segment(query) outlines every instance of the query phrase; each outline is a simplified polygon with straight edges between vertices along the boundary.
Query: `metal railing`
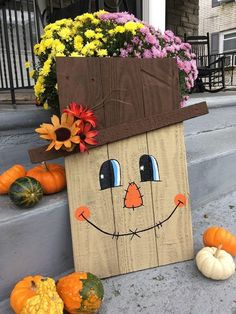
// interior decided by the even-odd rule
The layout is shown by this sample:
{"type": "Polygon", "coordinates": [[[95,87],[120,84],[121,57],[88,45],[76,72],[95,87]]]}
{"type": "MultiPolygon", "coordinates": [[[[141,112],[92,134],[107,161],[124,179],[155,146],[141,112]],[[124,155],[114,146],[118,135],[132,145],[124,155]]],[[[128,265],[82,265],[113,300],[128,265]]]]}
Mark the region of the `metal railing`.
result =
{"type": "Polygon", "coordinates": [[[41,18],[36,1],[34,0],[5,0],[0,2],[0,90],[10,90],[11,94],[12,104],[15,104],[15,89],[26,88],[31,88],[35,82],[30,77],[29,70],[25,66],[25,62],[30,62],[34,67],[36,62],[33,50],[34,44],[39,41],[40,35],[42,28],[41,18]]]}
{"type": "MultiPolygon", "coordinates": [[[[202,68],[203,67],[207,67],[209,62],[214,65],[211,67],[216,67],[220,64],[216,61],[224,58],[224,79],[225,89],[233,87],[236,88],[236,50],[231,52],[215,54],[211,54],[209,59],[208,55],[203,55],[197,58],[197,63],[198,67],[202,68]]],[[[217,76],[217,71],[214,75],[214,72],[211,77],[212,83],[215,87],[220,86],[222,83],[222,78],[219,76],[217,76]]],[[[207,78],[203,79],[204,83],[206,83],[207,78]]]]}

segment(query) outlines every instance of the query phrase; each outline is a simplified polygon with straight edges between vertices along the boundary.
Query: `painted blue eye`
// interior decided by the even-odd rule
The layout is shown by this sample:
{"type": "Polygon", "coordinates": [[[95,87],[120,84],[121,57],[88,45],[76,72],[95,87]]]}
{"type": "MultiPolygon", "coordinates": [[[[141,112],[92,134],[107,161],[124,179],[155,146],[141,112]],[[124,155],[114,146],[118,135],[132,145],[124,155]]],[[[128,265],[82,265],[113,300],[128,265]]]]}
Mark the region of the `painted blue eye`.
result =
{"type": "Polygon", "coordinates": [[[103,163],[100,169],[99,176],[99,178],[101,190],[107,189],[108,188],[120,186],[121,180],[120,170],[120,166],[117,160],[111,159],[112,160],[108,160],[103,163]]]}
{"type": "Polygon", "coordinates": [[[142,155],[139,162],[140,170],[141,182],[152,181],[160,181],[160,177],[158,164],[156,160],[153,156],[149,155],[142,155]]]}

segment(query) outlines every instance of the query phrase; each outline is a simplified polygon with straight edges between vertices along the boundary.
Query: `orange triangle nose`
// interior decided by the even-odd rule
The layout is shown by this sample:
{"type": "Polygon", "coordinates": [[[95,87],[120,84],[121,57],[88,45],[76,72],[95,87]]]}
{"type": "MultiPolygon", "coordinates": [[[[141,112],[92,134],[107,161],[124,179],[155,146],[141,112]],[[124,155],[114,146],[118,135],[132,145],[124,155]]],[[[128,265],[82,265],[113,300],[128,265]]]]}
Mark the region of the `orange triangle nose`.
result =
{"type": "Polygon", "coordinates": [[[133,183],[130,183],[126,192],[125,198],[124,201],[124,207],[129,208],[134,208],[132,209],[139,207],[143,205],[143,196],[142,196],[138,187],[135,182],[131,182],[133,183]]]}

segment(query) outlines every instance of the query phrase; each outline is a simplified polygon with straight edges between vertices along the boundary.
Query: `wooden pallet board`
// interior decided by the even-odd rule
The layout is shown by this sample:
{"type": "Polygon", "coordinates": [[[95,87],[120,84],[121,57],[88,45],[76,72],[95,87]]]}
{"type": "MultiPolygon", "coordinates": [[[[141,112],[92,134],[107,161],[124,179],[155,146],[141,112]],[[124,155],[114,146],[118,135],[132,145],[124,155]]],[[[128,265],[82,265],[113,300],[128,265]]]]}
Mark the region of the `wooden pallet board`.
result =
{"type": "Polygon", "coordinates": [[[73,244],[75,269],[89,271],[95,273],[102,278],[167,264],[187,260],[193,258],[192,228],[184,142],[182,124],[178,124],[110,144],[94,149],[88,154],[76,154],[65,158],[73,244]],[[117,160],[120,166],[121,180],[121,186],[101,190],[99,175],[102,164],[108,160],[117,160]],[[156,159],[159,169],[160,181],[156,182],[149,181],[140,183],[140,157],[144,155],[151,155],[156,159]],[[143,206],[134,209],[130,208],[123,208],[125,194],[130,182],[135,182],[138,186],[143,197],[143,206]],[[159,222],[165,220],[171,213],[175,207],[174,198],[179,193],[184,194],[188,199],[187,205],[182,208],[177,208],[172,217],[159,228],[157,227],[139,234],[140,238],[134,232],[153,226],[159,222]],[[111,235],[106,235],[86,221],[78,221],[75,216],[76,209],[84,205],[90,209],[89,221],[104,231],[107,231],[111,235]],[[132,233],[126,236],[112,237],[112,233],[120,234],[132,233]]]}

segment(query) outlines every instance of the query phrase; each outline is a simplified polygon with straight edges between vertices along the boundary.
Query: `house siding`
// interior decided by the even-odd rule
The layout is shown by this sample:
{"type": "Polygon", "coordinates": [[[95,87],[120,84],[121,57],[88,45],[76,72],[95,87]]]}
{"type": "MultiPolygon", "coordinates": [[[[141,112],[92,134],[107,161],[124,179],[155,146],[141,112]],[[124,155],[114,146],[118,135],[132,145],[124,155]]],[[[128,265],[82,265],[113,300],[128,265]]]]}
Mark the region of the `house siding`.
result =
{"type": "Polygon", "coordinates": [[[206,34],[206,32],[212,33],[217,32],[221,32],[236,28],[236,2],[225,3],[220,5],[221,6],[212,7],[212,0],[199,0],[199,34],[206,34]]]}

